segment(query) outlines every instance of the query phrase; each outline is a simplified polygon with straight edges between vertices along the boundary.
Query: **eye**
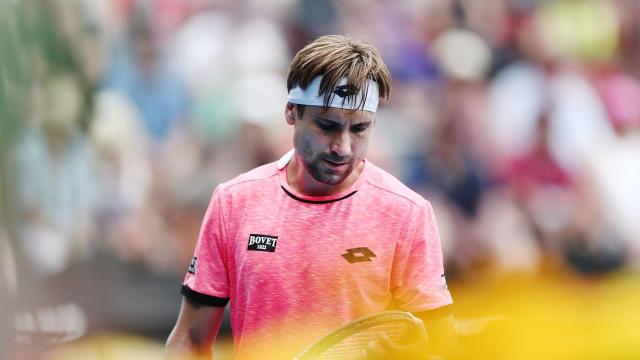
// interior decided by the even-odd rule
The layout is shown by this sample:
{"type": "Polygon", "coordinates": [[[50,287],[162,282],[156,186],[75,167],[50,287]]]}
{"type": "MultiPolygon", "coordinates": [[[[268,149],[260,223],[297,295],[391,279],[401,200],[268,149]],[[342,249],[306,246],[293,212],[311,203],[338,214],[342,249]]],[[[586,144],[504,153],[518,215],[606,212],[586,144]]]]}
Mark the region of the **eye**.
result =
{"type": "Polygon", "coordinates": [[[353,126],[351,129],[352,132],[356,133],[360,133],[366,130],[369,126],[369,124],[361,124],[359,125],[353,126]]]}
{"type": "Polygon", "coordinates": [[[332,122],[320,121],[316,121],[316,123],[322,130],[326,130],[328,131],[333,130],[337,128],[337,126],[336,124],[332,122]]]}

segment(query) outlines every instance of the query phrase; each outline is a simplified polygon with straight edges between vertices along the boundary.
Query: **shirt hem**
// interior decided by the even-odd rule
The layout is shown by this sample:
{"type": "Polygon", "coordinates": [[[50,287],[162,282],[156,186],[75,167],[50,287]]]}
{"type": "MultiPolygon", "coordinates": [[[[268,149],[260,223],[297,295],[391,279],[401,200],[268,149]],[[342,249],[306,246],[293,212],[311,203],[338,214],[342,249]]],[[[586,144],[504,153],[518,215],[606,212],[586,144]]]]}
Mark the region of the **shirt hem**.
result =
{"type": "Polygon", "coordinates": [[[229,298],[223,298],[205,294],[196,291],[191,289],[187,285],[182,285],[180,291],[183,296],[199,304],[209,306],[220,307],[224,307],[229,303],[229,298]]]}

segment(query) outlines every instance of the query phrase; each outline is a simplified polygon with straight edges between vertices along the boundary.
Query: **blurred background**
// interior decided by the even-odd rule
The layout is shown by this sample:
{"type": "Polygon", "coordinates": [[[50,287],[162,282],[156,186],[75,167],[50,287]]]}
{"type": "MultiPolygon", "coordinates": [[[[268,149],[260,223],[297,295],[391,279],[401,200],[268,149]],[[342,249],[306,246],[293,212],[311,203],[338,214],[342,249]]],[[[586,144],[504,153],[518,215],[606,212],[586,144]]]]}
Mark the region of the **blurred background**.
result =
{"type": "MultiPolygon", "coordinates": [[[[456,305],[457,328],[468,359],[639,359],[640,309],[635,300],[640,294],[640,4],[633,0],[270,0],[0,0],[0,359],[157,359],[176,319],[180,300],[179,285],[187,269],[211,192],[216,185],[258,165],[276,160],[291,147],[292,130],[283,120],[288,62],[301,47],[321,34],[346,33],[377,46],[393,74],[392,98],[379,109],[368,158],[432,201],[442,238],[447,277],[456,305]]],[[[227,323],[216,350],[219,359],[229,359],[231,339],[227,323]]]]}

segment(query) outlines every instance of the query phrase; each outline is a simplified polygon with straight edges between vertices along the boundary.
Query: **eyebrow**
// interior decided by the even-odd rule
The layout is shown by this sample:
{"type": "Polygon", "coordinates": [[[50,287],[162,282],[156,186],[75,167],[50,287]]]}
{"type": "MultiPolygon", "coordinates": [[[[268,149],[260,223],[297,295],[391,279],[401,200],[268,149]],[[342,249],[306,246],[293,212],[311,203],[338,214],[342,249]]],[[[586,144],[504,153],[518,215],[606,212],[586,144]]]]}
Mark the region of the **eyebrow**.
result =
{"type": "Polygon", "coordinates": [[[313,116],[314,120],[324,121],[328,122],[331,122],[335,123],[340,124],[340,122],[333,119],[323,117],[319,116],[313,116]]]}
{"type": "MultiPolygon", "coordinates": [[[[316,116],[312,118],[316,121],[321,121],[333,123],[341,126],[344,124],[342,122],[332,119],[323,117],[320,115],[316,116]]],[[[349,125],[351,126],[357,126],[370,125],[374,122],[371,120],[365,119],[364,121],[357,123],[349,125]]]]}

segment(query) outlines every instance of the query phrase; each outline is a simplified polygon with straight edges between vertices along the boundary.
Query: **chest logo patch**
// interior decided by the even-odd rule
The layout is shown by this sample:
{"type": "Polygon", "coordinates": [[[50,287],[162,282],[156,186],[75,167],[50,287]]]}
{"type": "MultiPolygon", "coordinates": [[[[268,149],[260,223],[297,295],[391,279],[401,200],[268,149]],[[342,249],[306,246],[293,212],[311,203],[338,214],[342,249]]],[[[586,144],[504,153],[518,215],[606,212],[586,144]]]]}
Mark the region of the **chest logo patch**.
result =
{"type": "Polygon", "coordinates": [[[370,259],[377,256],[368,248],[366,247],[359,247],[357,248],[346,249],[346,253],[340,255],[344,258],[350,263],[366,262],[373,261],[370,259]]]}
{"type": "Polygon", "coordinates": [[[275,252],[277,244],[278,237],[276,236],[257,234],[250,234],[248,244],[247,251],[254,251],[275,252]]]}

